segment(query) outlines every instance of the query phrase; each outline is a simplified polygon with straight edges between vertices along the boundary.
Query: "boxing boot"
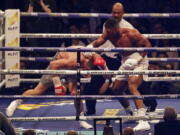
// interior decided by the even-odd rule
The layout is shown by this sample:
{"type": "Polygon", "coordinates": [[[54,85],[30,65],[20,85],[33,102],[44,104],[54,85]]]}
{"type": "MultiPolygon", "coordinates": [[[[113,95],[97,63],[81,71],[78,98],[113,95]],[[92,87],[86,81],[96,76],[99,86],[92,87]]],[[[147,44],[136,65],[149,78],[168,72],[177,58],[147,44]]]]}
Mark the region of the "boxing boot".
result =
{"type": "Polygon", "coordinates": [[[17,100],[12,101],[6,110],[6,115],[10,117],[13,115],[16,109],[22,102],[22,100],[21,99],[17,99],[17,100]]]}

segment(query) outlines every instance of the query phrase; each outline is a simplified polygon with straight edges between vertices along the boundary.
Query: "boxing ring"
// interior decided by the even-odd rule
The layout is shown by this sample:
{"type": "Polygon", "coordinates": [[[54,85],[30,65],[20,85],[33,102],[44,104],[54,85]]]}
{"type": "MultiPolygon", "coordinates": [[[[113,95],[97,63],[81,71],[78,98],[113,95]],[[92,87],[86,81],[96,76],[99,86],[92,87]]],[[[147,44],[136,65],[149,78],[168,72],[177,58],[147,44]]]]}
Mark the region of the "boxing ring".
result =
{"type": "MultiPolygon", "coordinates": [[[[158,109],[155,115],[148,115],[143,117],[133,116],[126,116],[120,108],[119,102],[115,101],[115,99],[159,99],[158,102],[159,102],[158,107],[159,108],[164,108],[167,104],[176,108],[178,113],[178,118],[180,118],[180,109],[177,108],[180,104],[179,102],[180,94],[169,94],[167,95],[150,95],[134,96],[130,95],[124,96],[113,96],[105,95],[101,96],[99,95],[95,96],[89,95],[85,96],[81,95],[71,96],[58,96],[44,95],[40,96],[0,95],[0,99],[2,102],[1,110],[4,112],[6,108],[12,99],[26,99],[25,103],[19,106],[14,115],[14,116],[9,118],[15,125],[15,127],[20,127],[20,131],[27,128],[42,129],[38,132],[44,134],[54,131],[58,133],[63,133],[68,130],[73,129],[83,132],[87,134],[93,134],[92,130],[87,130],[79,128],[76,120],[89,120],[92,125],[92,120],[124,120],[133,120],[134,123],[125,123],[119,127],[133,126],[136,120],[142,119],[151,121],[152,120],[158,119],[158,120],[163,118],[162,114],[164,110],[158,109]],[[97,110],[96,116],[79,116],[79,112],[74,110],[72,100],[76,100],[78,101],[81,99],[98,99],[97,110]],[[51,127],[48,125],[54,125],[51,127]]],[[[80,89],[81,83],[89,83],[92,78],[80,78],[81,75],[135,75],[139,74],[144,76],[144,81],[180,81],[180,76],[176,76],[180,74],[180,70],[156,70],[134,71],[114,71],[80,70],[80,52],[123,52],[127,51],[148,52],[164,52],[168,51],[173,52],[180,52],[180,47],[168,48],[114,48],[116,49],[108,48],[103,49],[97,48],[77,48],[79,49],[71,48],[66,48],[22,47],[0,47],[0,51],[4,51],[8,52],[15,51],[22,51],[39,52],[43,51],[62,52],[64,51],[69,52],[77,52],[77,70],[60,70],[56,71],[52,70],[37,70],[5,69],[1,69],[0,72],[1,75],[12,74],[34,74],[65,75],[74,75],[78,77],[77,82],[77,91],[81,91],[80,89]],[[146,75],[177,75],[174,77],[149,77],[146,75]]],[[[42,34],[30,33],[19,33],[20,38],[96,38],[101,34],[50,34],[46,33],[42,34]]],[[[98,17],[107,18],[111,16],[108,14],[92,14],[60,13],[21,13],[21,16],[49,17],[98,17]]],[[[163,17],[168,18],[175,17],[179,17],[180,15],[179,13],[163,14],[146,14],[126,14],[125,17],[135,17],[139,18],[152,17],[163,17]]],[[[144,34],[147,38],[152,39],[180,39],[180,34],[144,34]]],[[[19,57],[20,61],[32,61],[41,62],[45,61],[48,62],[52,60],[52,58],[40,57],[32,58],[34,57],[19,57]]],[[[180,62],[180,58],[146,58],[151,62],[155,61],[164,62],[180,62]]],[[[40,79],[26,79],[20,78],[20,82],[38,82],[40,79]]],[[[6,80],[2,78],[0,84],[0,88],[3,88],[6,82],[6,80]]],[[[111,122],[115,130],[118,131],[119,125],[111,122]]],[[[102,134],[102,129],[103,125],[99,124],[98,126],[99,132],[97,133],[102,134]]],[[[1,33],[0,42],[4,41],[5,35],[1,33]]],[[[6,61],[2,58],[1,62],[3,63],[6,61]]],[[[0,16],[4,16],[3,11],[0,16]]],[[[94,128],[96,125],[94,123],[94,128]]],[[[122,132],[122,129],[119,130],[122,132]]]]}

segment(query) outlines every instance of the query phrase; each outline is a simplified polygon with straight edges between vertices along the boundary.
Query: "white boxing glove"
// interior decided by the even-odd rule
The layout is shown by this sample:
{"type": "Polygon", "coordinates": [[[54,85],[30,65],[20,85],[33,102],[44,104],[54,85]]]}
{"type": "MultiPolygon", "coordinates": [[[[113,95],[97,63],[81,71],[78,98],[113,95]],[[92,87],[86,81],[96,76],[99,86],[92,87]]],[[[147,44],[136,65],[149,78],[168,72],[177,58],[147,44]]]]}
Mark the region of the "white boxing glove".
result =
{"type": "Polygon", "coordinates": [[[135,59],[128,59],[123,63],[122,68],[128,70],[133,70],[138,63],[139,62],[135,59]]]}
{"type": "Polygon", "coordinates": [[[122,68],[128,70],[133,70],[143,58],[139,53],[134,53],[122,64],[122,68]]]}

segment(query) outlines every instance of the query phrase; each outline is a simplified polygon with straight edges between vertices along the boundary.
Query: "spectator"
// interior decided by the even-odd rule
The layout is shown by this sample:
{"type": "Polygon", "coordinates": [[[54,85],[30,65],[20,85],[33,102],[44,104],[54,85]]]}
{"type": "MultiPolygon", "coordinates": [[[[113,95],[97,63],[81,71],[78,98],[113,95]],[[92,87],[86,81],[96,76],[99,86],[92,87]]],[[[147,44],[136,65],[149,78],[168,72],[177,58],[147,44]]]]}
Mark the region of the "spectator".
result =
{"type": "Polygon", "coordinates": [[[123,131],[123,135],[134,135],[134,131],[133,128],[130,127],[126,127],[123,131]]]}
{"type": "MultiPolygon", "coordinates": [[[[80,39],[76,38],[75,39],[71,39],[71,45],[75,46],[78,45],[85,46],[85,45],[80,39]]],[[[74,34],[75,33],[79,33],[80,31],[78,27],[79,26],[73,25],[71,25],[70,28],[70,33],[74,34]]]]}
{"type": "Polygon", "coordinates": [[[6,135],[16,135],[14,128],[10,121],[8,120],[6,116],[2,115],[4,114],[0,112],[0,130],[6,135]]]}
{"type": "MultiPolygon", "coordinates": [[[[167,32],[163,25],[160,23],[155,23],[152,27],[152,33],[155,34],[167,34],[167,32]]],[[[155,47],[164,47],[165,45],[169,45],[169,41],[166,39],[153,39],[152,41],[151,39],[152,46],[155,47]]],[[[151,55],[153,57],[157,57],[157,52],[152,52],[151,55]]]]}
{"type": "MultiPolygon", "coordinates": [[[[166,52],[158,52],[156,57],[159,58],[168,58],[168,56],[166,52]]],[[[158,64],[160,68],[160,69],[165,70],[166,68],[167,62],[160,62],[162,63],[158,63],[158,64]]]]}
{"type": "MultiPolygon", "coordinates": [[[[168,57],[171,58],[178,58],[179,56],[178,52],[167,52],[168,57]]],[[[173,68],[171,69],[178,70],[179,68],[179,62],[172,62],[173,68]]],[[[170,44],[166,46],[164,47],[168,47],[171,48],[176,47],[176,46],[170,43],[170,44]]]]}
{"type": "MultiPolygon", "coordinates": [[[[48,33],[52,32],[52,30],[55,26],[53,24],[55,23],[54,18],[41,18],[37,17],[39,18],[27,18],[26,21],[26,28],[28,33],[48,33]],[[52,27],[51,27],[52,25],[54,26],[52,27]]],[[[25,11],[27,11],[29,13],[36,12],[40,12],[51,13],[56,11],[56,0],[27,0],[25,7],[25,11]]],[[[32,38],[34,39],[27,39],[28,44],[33,47],[37,47],[37,45],[42,47],[42,46],[46,47],[50,47],[51,46],[50,41],[50,39],[38,39],[32,38]]]]}
{"type": "MultiPolygon", "coordinates": [[[[180,86],[178,81],[159,81],[157,82],[152,82],[151,85],[151,90],[152,90],[154,94],[176,94],[180,92],[179,90],[180,86]]],[[[153,66],[155,67],[155,66],[159,68],[155,69],[156,71],[157,69],[160,70],[173,70],[174,68],[174,64],[172,63],[163,62],[159,63],[155,63],[157,64],[153,66]]],[[[160,58],[168,58],[168,56],[166,52],[159,52],[158,54],[157,52],[157,57],[160,58]]],[[[162,75],[160,76],[167,77],[174,77],[174,75],[162,75]]]]}
{"type": "Polygon", "coordinates": [[[22,135],[36,135],[36,133],[33,129],[30,129],[23,131],[22,135]]]}
{"type": "Polygon", "coordinates": [[[170,107],[165,107],[164,115],[163,120],[164,118],[164,121],[159,123],[154,126],[155,127],[154,131],[155,129],[155,135],[179,135],[180,133],[180,121],[178,120],[177,119],[177,114],[174,108],[170,107]]]}
{"type": "MultiPolygon", "coordinates": [[[[12,124],[3,113],[0,112],[0,130],[6,135],[16,135],[15,130],[12,124]]],[[[22,135],[36,135],[35,131],[31,129],[23,131],[22,135]]]]}
{"type": "MultiPolygon", "coordinates": [[[[71,39],[65,39],[63,43],[61,44],[62,48],[64,45],[65,47],[72,46],[76,46],[80,45],[81,46],[85,46],[85,43],[78,38],[75,38],[71,39]]],[[[76,25],[70,25],[69,30],[70,33],[72,34],[76,34],[80,32],[78,26],[76,25]]]]}
{"type": "MultiPolygon", "coordinates": [[[[97,18],[90,18],[89,22],[90,26],[90,32],[92,33],[96,33],[97,32],[96,29],[100,26],[101,22],[100,18],[99,17],[97,18]]],[[[100,7],[99,9],[100,5],[100,4],[101,3],[96,0],[91,0],[90,5],[90,11],[91,13],[95,13],[100,12],[100,7]]]]}
{"type": "MultiPolygon", "coordinates": [[[[55,18],[45,17],[35,17],[37,18],[31,17],[27,17],[29,18],[24,18],[25,24],[25,29],[26,29],[25,33],[54,33],[54,28],[57,28],[55,18]]],[[[56,0],[26,0],[26,2],[24,6],[24,10],[29,13],[36,12],[42,12],[49,13],[56,12],[56,0]]],[[[26,38],[26,43],[23,47],[27,47],[27,44],[30,47],[53,47],[52,45],[54,41],[48,38],[26,38]]],[[[29,53],[25,53],[29,55],[29,56],[38,57],[46,57],[53,56],[54,54],[54,52],[41,52],[37,53],[35,52],[31,52],[29,53]]],[[[35,65],[30,67],[30,68],[35,69],[41,69],[46,67],[47,65],[47,63],[36,63],[35,65]]],[[[33,78],[38,77],[40,76],[38,75],[33,75],[33,78]]]]}
{"type": "MultiPolygon", "coordinates": [[[[82,24],[80,27],[80,33],[85,34],[86,34],[90,33],[90,29],[88,25],[86,24],[82,24]]],[[[91,39],[87,38],[89,39],[81,38],[80,40],[85,44],[87,45],[88,44],[91,42],[91,39]]]]}
{"type": "Polygon", "coordinates": [[[78,134],[75,130],[72,130],[68,131],[66,135],[78,135],[78,134]]]}

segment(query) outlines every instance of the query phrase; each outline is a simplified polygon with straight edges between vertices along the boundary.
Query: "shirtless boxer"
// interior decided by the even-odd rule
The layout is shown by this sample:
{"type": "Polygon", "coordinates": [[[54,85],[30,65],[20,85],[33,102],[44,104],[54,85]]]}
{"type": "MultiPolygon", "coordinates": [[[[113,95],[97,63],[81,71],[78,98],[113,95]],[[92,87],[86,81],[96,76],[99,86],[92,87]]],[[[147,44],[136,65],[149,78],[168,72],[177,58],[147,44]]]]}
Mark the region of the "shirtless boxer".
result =
{"type": "MultiPolygon", "coordinates": [[[[112,17],[118,21],[119,27],[124,28],[135,29],[130,23],[123,18],[124,12],[124,6],[119,2],[117,2],[113,4],[112,9],[112,17]]],[[[106,61],[107,65],[110,70],[117,70],[121,63],[120,62],[120,58],[117,57],[117,53],[111,52],[102,52],[101,55],[106,61]]],[[[103,84],[101,88],[103,88],[95,91],[95,87],[98,88],[96,82],[97,82],[94,78],[94,83],[92,81],[90,85],[89,83],[90,89],[93,87],[93,91],[87,90],[87,93],[85,90],[85,94],[90,95],[104,94],[105,90],[106,92],[110,84],[110,82],[108,81],[106,81],[103,83],[102,77],[94,76],[98,79],[96,80],[101,80],[103,84]],[[94,88],[93,86],[94,85],[94,88]]],[[[95,114],[96,110],[95,108],[96,102],[96,100],[86,100],[86,105],[87,113],[88,115],[95,114]]],[[[120,100],[120,102],[125,109],[126,114],[128,114],[132,115],[132,110],[128,101],[129,100],[123,99],[125,100],[120,100]]],[[[114,48],[113,44],[108,40],[103,44],[103,45],[98,48],[114,48]]],[[[105,23],[103,26],[103,32],[105,32],[105,23]]]]}
{"type": "MultiPolygon", "coordinates": [[[[113,4],[112,9],[112,17],[117,21],[120,28],[136,29],[130,24],[130,23],[123,18],[124,12],[124,6],[121,4],[123,3],[117,2],[113,4]]],[[[126,114],[128,114],[132,115],[132,110],[130,106],[130,102],[129,104],[128,100],[124,99],[122,100],[120,100],[120,102],[125,109],[126,114]]],[[[114,48],[114,45],[110,42],[112,41],[107,40],[109,41],[107,41],[101,46],[99,47],[102,48],[114,48]]],[[[111,58],[115,58],[117,59],[115,55],[116,53],[105,52],[104,54],[109,57],[111,58]]],[[[114,65],[115,64],[113,64],[110,65],[107,65],[110,70],[114,65]]],[[[103,32],[107,31],[106,30],[105,27],[105,23],[104,22],[103,28],[103,32]]],[[[105,59],[107,63],[108,64],[109,61],[106,59],[105,59]]],[[[113,68],[112,70],[114,70],[113,68]]]]}
{"type": "MultiPolygon", "coordinates": [[[[61,82],[58,75],[43,75],[40,81],[37,86],[33,89],[28,90],[23,93],[22,95],[26,96],[27,95],[39,95],[43,94],[54,82],[55,91],[55,94],[58,95],[65,95],[65,89],[61,82]]],[[[75,52],[59,52],[61,53],[57,53],[54,60],[49,63],[48,69],[53,70],[72,69],[76,69],[77,65],[77,53],[75,52]]],[[[81,68],[87,70],[94,68],[92,67],[94,66],[98,66],[104,69],[107,69],[106,64],[102,57],[95,53],[85,53],[81,53],[81,68]]],[[[70,75],[66,76],[68,80],[68,87],[72,96],[77,94],[76,87],[76,79],[74,76],[70,75]]],[[[6,113],[8,116],[12,116],[18,105],[20,105],[22,101],[22,100],[17,99],[19,100],[14,100],[8,107],[6,111],[6,113]]],[[[88,128],[92,128],[92,126],[86,122],[84,121],[80,121],[80,126],[81,126],[88,129],[88,128]]],[[[84,115],[82,100],[80,103],[80,115],[84,115]]],[[[83,46],[81,46],[71,46],[71,48],[79,48],[83,46]]],[[[75,107],[77,110],[76,105],[76,101],[75,103],[75,107]]],[[[63,75],[59,76],[62,77],[62,76],[63,75]]]]}
{"type": "MultiPolygon", "coordinates": [[[[113,18],[112,18],[107,21],[106,20],[105,27],[106,31],[96,40],[91,43],[88,47],[98,47],[108,40],[116,47],[122,47],[120,48],[131,47],[151,47],[151,45],[149,41],[142,35],[136,30],[134,29],[123,28],[119,27],[117,20],[113,18]]],[[[139,52],[121,52],[120,54],[122,57],[122,64],[119,69],[120,70],[132,70],[136,71],[143,70],[147,70],[148,68],[148,61],[147,61],[143,58],[147,56],[145,52],[137,53],[139,52]]],[[[139,91],[137,89],[140,84],[141,84],[142,80],[142,75],[129,75],[131,76],[123,75],[117,75],[113,87],[113,92],[117,94],[121,94],[123,89],[123,87],[127,87],[131,94],[136,95],[140,95],[139,91]],[[122,78],[127,78],[127,81],[122,81],[122,78]]],[[[135,100],[135,105],[138,110],[138,116],[144,116],[146,111],[144,107],[143,100],[135,100]]],[[[135,130],[149,130],[150,126],[148,122],[146,121],[140,120],[138,124],[134,129],[135,130]]]]}

